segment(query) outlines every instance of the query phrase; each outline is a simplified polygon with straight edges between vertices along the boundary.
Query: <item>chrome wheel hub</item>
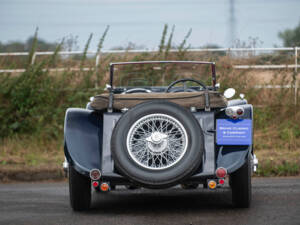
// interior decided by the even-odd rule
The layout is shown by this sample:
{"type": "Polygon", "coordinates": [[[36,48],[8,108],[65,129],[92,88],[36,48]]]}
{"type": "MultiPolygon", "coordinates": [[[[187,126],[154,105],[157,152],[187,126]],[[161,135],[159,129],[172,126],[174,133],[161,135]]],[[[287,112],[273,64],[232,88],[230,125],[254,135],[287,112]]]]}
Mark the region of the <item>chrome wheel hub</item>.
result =
{"type": "Polygon", "coordinates": [[[155,154],[159,154],[166,150],[167,150],[168,144],[168,140],[167,138],[168,136],[162,133],[158,132],[154,132],[147,138],[146,139],[148,143],[147,142],[147,146],[151,152],[151,153],[155,154]]]}
{"type": "Polygon", "coordinates": [[[146,140],[153,143],[154,144],[158,144],[162,142],[164,138],[165,140],[168,136],[166,134],[159,132],[155,131],[157,132],[153,132],[150,137],[146,138],[146,140]]]}

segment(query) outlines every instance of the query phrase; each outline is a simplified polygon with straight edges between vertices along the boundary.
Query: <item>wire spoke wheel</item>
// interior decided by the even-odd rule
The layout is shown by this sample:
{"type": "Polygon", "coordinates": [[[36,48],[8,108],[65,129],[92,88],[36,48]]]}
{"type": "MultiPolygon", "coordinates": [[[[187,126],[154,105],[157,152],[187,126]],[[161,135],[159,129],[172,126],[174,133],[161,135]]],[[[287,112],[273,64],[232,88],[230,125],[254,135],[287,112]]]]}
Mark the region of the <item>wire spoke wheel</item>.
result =
{"type": "Polygon", "coordinates": [[[167,101],[157,100],[141,103],[130,109],[120,117],[112,133],[111,146],[112,156],[116,170],[140,186],[150,188],[167,188],[179,183],[183,183],[183,180],[194,173],[201,164],[204,146],[203,132],[198,121],[192,113],[178,105],[167,101]]]}
{"type": "Polygon", "coordinates": [[[179,162],[186,152],[188,144],[188,138],[186,130],[182,124],[178,120],[171,116],[164,114],[150,114],[145,116],[144,116],[138,120],[131,126],[127,136],[127,149],[132,160],[141,166],[148,169],[155,170],[162,170],[170,167],[179,162]]]}

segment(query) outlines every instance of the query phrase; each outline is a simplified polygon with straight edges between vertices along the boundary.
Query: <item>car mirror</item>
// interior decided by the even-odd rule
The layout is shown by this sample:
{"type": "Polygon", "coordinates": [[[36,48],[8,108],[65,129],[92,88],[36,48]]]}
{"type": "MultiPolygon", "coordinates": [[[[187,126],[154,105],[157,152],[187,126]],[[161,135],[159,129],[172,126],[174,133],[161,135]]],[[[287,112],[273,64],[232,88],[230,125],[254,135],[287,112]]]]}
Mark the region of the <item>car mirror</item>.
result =
{"type": "Polygon", "coordinates": [[[228,99],[233,97],[234,96],[236,92],[234,88],[229,88],[225,90],[224,93],[224,97],[228,99]]]}

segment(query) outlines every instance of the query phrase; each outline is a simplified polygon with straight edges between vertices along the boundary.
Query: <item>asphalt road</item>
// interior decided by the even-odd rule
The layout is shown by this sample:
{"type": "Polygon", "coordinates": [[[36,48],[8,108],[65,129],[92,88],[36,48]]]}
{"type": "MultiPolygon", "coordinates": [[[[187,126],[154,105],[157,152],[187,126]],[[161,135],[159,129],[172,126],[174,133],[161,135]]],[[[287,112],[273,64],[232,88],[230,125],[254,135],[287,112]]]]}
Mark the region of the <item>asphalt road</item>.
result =
{"type": "Polygon", "coordinates": [[[126,225],[142,225],[175,224],[188,225],[193,224],[212,225],[237,224],[241,225],[252,224],[263,224],[268,225],[283,224],[287,225],[300,224],[300,178],[257,178],[253,179],[253,203],[250,209],[236,209],[231,206],[231,193],[229,188],[220,189],[215,191],[205,190],[201,188],[194,190],[183,190],[179,188],[175,188],[164,190],[147,190],[143,189],[130,191],[122,188],[107,194],[94,193],[91,211],[78,213],[73,212],[69,206],[68,190],[66,182],[38,183],[22,183],[0,184],[0,224],[7,225],[11,224],[15,225],[22,224],[30,225],[39,224],[73,225],[77,224],[92,225],[98,224],[113,225],[119,224],[126,225]]]}

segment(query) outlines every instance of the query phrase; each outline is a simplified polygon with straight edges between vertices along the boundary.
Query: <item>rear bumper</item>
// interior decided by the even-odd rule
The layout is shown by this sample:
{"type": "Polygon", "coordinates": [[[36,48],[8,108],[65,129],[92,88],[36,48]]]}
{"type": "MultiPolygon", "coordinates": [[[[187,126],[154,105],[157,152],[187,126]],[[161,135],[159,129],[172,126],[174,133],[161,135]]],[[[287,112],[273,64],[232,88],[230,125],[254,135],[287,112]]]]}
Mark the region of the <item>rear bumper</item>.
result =
{"type": "MultiPolygon", "coordinates": [[[[125,177],[115,173],[111,173],[109,174],[103,174],[101,178],[101,180],[108,182],[115,185],[123,185],[134,184],[131,180],[125,177]]],[[[175,185],[183,183],[195,182],[196,183],[206,183],[208,179],[217,179],[217,178],[215,174],[196,174],[186,179],[181,181],[176,184],[175,185]]]]}

